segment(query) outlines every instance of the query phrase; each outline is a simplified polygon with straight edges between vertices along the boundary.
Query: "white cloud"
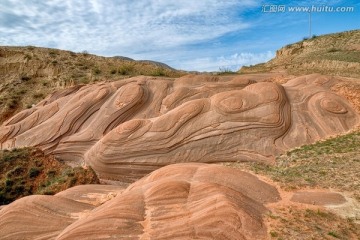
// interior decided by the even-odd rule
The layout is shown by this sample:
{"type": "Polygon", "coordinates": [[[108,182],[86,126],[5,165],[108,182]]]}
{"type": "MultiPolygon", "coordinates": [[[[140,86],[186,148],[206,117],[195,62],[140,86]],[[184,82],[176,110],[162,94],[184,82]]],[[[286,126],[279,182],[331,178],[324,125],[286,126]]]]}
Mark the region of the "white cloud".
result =
{"type": "MultiPolygon", "coordinates": [[[[240,31],[251,26],[240,17],[239,13],[251,7],[256,7],[260,3],[255,0],[203,0],[199,1],[189,0],[106,0],[92,0],[88,1],[82,0],[50,0],[46,1],[28,0],[2,0],[2,8],[0,8],[0,45],[32,45],[57,48],[78,51],[86,50],[92,53],[109,56],[122,55],[131,57],[151,59],[153,55],[170,55],[183,49],[188,45],[206,42],[233,32],[240,31]]],[[[219,61],[229,61],[224,59],[219,61]]]]}
{"type": "Polygon", "coordinates": [[[268,51],[261,53],[236,53],[232,55],[212,58],[210,57],[201,58],[197,58],[188,61],[184,63],[179,64],[178,68],[182,69],[204,71],[216,71],[220,69],[228,69],[234,71],[239,70],[241,66],[248,65],[252,65],[268,61],[276,55],[272,52],[268,51]]]}
{"type": "Polygon", "coordinates": [[[95,0],[87,1],[55,0],[45,2],[6,0],[5,8],[0,9],[0,14],[11,20],[15,27],[10,24],[0,24],[0,38],[1,44],[10,45],[33,45],[46,46],[77,51],[87,50],[93,53],[108,55],[122,55],[142,59],[163,59],[172,66],[186,70],[213,71],[223,67],[234,69],[242,65],[255,63],[268,60],[268,55],[263,54],[242,53],[223,57],[220,49],[195,49],[189,50],[185,45],[205,42],[231,32],[246,28],[248,24],[244,22],[237,16],[239,9],[255,5],[254,1],[250,0],[240,1],[221,1],[215,0],[193,1],[168,1],[164,0],[144,1],[101,1],[95,0]]]}

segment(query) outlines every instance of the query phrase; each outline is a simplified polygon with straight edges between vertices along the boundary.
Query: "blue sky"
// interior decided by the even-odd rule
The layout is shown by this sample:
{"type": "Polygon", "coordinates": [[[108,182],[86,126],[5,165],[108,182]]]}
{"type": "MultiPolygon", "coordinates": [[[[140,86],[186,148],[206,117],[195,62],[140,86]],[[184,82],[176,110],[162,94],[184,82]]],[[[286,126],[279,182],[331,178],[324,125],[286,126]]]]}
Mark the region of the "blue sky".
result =
{"type": "Polygon", "coordinates": [[[118,55],[130,57],[136,59],[145,59],[163,62],[179,69],[205,71],[216,71],[222,68],[237,70],[243,65],[248,65],[266,61],[274,57],[276,50],[283,46],[300,40],[308,34],[308,12],[290,12],[288,8],[295,6],[309,6],[354,7],[354,12],[312,12],[313,34],[318,35],[356,29],[360,29],[360,3],[356,0],[345,1],[337,0],[324,0],[316,1],[302,0],[298,1],[212,0],[86,0],[50,0],[46,1],[32,0],[0,0],[0,45],[18,45],[23,46],[30,45],[63,49],[78,52],[85,50],[91,53],[104,56],[113,56],[118,55]],[[285,12],[263,12],[269,5],[278,6],[285,6],[285,12]]]}

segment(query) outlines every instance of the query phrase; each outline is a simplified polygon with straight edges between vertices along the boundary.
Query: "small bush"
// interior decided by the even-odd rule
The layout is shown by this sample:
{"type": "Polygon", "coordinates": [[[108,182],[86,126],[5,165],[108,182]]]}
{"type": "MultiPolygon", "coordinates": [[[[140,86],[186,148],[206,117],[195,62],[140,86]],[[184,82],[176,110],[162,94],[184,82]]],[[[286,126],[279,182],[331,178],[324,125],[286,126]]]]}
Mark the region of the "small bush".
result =
{"type": "MultiPolygon", "coordinates": [[[[237,73],[232,71],[230,68],[226,67],[220,67],[218,72],[217,73],[218,75],[229,74],[237,74],[237,73]]],[[[250,67],[252,67],[251,65],[250,67]]]]}
{"type": "Polygon", "coordinates": [[[77,84],[86,84],[90,83],[90,79],[89,79],[86,77],[80,77],[82,78],[78,78],[76,81],[77,84]]]}
{"type": "Polygon", "coordinates": [[[7,103],[7,107],[10,109],[15,109],[18,105],[19,103],[17,99],[12,99],[7,103]]]}
{"type": "Polygon", "coordinates": [[[31,60],[32,56],[28,54],[26,54],[25,57],[26,58],[24,59],[31,60]]]}
{"type": "Polygon", "coordinates": [[[95,69],[94,70],[94,74],[96,74],[97,75],[101,73],[101,70],[97,68],[95,69]]]}
{"type": "Polygon", "coordinates": [[[334,237],[335,238],[339,238],[339,237],[335,232],[331,231],[327,234],[330,236],[334,237]]]}
{"type": "Polygon", "coordinates": [[[14,181],[10,179],[6,179],[5,182],[5,186],[7,187],[9,187],[13,186],[14,182],[14,181]]]}
{"type": "Polygon", "coordinates": [[[77,177],[71,177],[67,184],[67,188],[71,188],[71,187],[75,186],[76,183],[78,179],[77,177]]]}
{"type": "Polygon", "coordinates": [[[19,185],[14,187],[14,192],[19,195],[20,195],[24,194],[25,190],[25,187],[23,185],[19,185]]]}
{"type": "Polygon", "coordinates": [[[56,57],[57,53],[58,52],[52,51],[50,51],[49,54],[50,57],[56,57]]]}
{"type": "Polygon", "coordinates": [[[166,74],[163,68],[158,68],[154,70],[150,75],[153,76],[166,76],[166,74]]]}
{"type": "Polygon", "coordinates": [[[36,99],[44,98],[45,97],[43,93],[35,93],[34,95],[33,93],[33,98],[36,99]]]}
{"type": "Polygon", "coordinates": [[[24,75],[19,78],[23,81],[27,81],[31,80],[31,77],[24,75]]]}
{"type": "Polygon", "coordinates": [[[328,50],[329,53],[334,52],[338,52],[339,50],[340,49],[332,48],[328,50]]]}
{"type": "Polygon", "coordinates": [[[74,52],[70,51],[69,54],[70,52],[70,56],[75,57],[78,55],[74,52]]]}
{"type": "Polygon", "coordinates": [[[56,170],[50,170],[46,173],[48,177],[54,177],[56,173],[56,170]]]}
{"type": "Polygon", "coordinates": [[[41,173],[42,169],[43,168],[37,168],[33,167],[29,170],[28,174],[30,178],[34,178],[36,177],[41,173]]]}
{"type": "Polygon", "coordinates": [[[118,70],[118,73],[122,75],[129,75],[133,72],[134,68],[134,66],[133,65],[125,64],[121,66],[120,66],[118,70]]]}
{"type": "Polygon", "coordinates": [[[26,93],[28,91],[25,89],[20,90],[17,94],[18,94],[22,95],[26,93]]]}
{"type": "Polygon", "coordinates": [[[274,231],[270,231],[271,238],[272,237],[278,237],[278,233],[274,231]]]}
{"type": "Polygon", "coordinates": [[[17,177],[24,173],[25,171],[26,173],[26,169],[20,166],[18,166],[14,168],[8,172],[6,176],[9,178],[12,177],[17,177]]]}

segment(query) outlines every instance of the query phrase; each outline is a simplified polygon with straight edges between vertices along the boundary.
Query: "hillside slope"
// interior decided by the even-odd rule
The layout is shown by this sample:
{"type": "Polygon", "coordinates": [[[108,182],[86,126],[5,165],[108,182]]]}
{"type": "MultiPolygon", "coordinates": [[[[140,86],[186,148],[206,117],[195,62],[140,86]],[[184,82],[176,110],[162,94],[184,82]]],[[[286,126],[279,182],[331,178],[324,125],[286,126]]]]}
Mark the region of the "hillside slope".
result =
{"type": "Polygon", "coordinates": [[[22,109],[29,108],[53,91],[72,86],[102,81],[112,81],[121,79],[136,75],[163,76],[178,77],[185,74],[161,63],[148,61],[135,61],[129,58],[111,57],[102,57],[86,53],[77,53],[55,49],[32,47],[0,47],[0,123],[7,119],[15,113],[22,109]]]}
{"type": "Polygon", "coordinates": [[[8,149],[33,146],[41,149],[73,165],[87,164],[92,167],[101,179],[131,182],[158,168],[173,163],[190,162],[257,161],[271,163],[277,155],[289,149],[349,131],[360,123],[360,116],[346,99],[330,90],[341,80],[334,78],[315,74],[295,78],[282,85],[270,81],[272,74],[265,75],[220,76],[190,75],[175,79],[147,77],[136,77],[114,82],[89,85],[54,94],[32,108],[21,112],[4,123],[0,128],[0,141],[2,149],[8,149]]]}
{"type": "Polygon", "coordinates": [[[315,73],[348,77],[360,77],[360,30],[351,31],[338,33],[319,36],[308,39],[292,44],[287,45],[276,52],[276,57],[268,62],[248,67],[244,66],[238,71],[241,73],[249,73],[275,71],[285,71],[290,74],[299,75],[315,73]]]}

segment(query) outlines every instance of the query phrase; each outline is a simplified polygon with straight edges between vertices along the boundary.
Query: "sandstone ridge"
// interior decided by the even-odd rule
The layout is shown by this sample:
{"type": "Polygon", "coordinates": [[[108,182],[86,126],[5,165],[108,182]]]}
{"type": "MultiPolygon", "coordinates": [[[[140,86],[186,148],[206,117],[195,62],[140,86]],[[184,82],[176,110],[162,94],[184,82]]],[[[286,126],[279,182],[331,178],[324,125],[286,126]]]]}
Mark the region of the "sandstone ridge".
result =
{"type": "Polygon", "coordinates": [[[282,85],[271,82],[272,74],[256,74],[258,75],[224,76],[189,75],[176,79],[169,79],[149,77],[137,77],[109,83],[100,83],[86,86],[70,88],[53,94],[32,108],[21,112],[4,123],[0,129],[1,149],[9,149],[30,146],[37,147],[72,165],[90,165],[103,180],[114,180],[129,183],[163,166],[175,163],[190,162],[257,161],[271,163],[277,155],[289,149],[334,135],[349,131],[359,124],[359,115],[345,98],[330,90],[340,79],[315,74],[295,78],[282,85]]]}
{"type": "Polygon", "coordinates": [[[205,239],[266,239],[266,229],[262,217],[267,210],[265,204],[280,201],[280,196],[275,187],[261,181],[251,174],[221,166],[201,164],[175,164],[158,170],[130,186],[124,190],[120,187],[91,185],[74,187],[77,189],[69,189],[54,196],[42,196],[36,195],[23,198],[0,210],[0,228],[2,233],[0,238],[9,239],[21,239],[25,236],[32,239],[190,239],[200,238],[205,239]]]}

